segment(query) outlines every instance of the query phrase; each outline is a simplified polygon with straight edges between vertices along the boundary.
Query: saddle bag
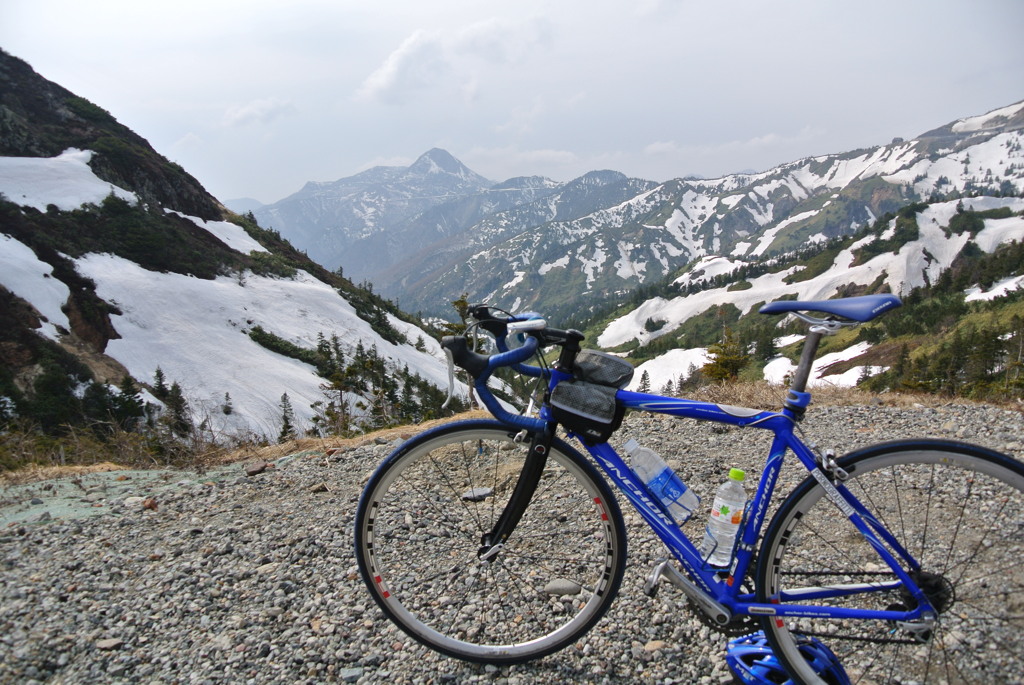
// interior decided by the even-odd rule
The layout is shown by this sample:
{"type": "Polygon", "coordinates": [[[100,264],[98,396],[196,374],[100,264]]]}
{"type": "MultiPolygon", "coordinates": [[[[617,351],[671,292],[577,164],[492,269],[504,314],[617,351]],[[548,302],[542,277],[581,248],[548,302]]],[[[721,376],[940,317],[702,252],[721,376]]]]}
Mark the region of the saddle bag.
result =
{"type": "Polygon", "coordinates": [[[583,381],[616,388],[624,388],[633,377],[634,369],[630,363],[619,357],[595,350],[584,349],[577,354],[573,373],[575,378],[583,381]]]}

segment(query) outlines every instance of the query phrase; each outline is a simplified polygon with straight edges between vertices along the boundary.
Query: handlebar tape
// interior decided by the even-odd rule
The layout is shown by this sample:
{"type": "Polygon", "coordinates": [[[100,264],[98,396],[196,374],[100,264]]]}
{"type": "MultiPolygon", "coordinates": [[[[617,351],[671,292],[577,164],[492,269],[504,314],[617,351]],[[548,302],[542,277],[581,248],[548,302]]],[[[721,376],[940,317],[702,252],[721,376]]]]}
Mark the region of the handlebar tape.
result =
{"type": "Polygon", "coordinates": [[[526,360],[535,353],[539,343],[535,337],[529,336],[522,347],[490,356],[477,353],[469,349],[468,342],[464,336],[445,336],[441,342],[441,346],[451,351],[453,360],[456,365],[470,373],[475,380],[487,375],[495,369],[501,366],[513,365],[526,360]]]}

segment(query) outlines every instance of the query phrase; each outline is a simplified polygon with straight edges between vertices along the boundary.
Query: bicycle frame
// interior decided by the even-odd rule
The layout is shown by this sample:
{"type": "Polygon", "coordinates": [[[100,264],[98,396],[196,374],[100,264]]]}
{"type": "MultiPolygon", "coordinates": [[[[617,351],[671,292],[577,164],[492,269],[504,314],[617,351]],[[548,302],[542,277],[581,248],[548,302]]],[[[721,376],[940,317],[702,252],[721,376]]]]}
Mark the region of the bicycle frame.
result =
{"type": "MultiPolygon", "coordinates": [[[[608,478],[631,503],[682,566],[702,607],[722,613],[719,620],[729,621],[728,613],[745,615],[808,616],[905,622],[933,620],[937,613],[905,568],[917,572],[921,565],[841,482],[824,472],[815,453],[793,432],[812,396],[804,390],[821,336],[839,329],[840,324],[814,319],[796,312],[798,317],[813,324],[807,337],[798,369],[782,411],[772,412],[622,390],[617,390],[616,399],[629,409],[767,430],[774,436],[755,494],[745,513],[731,567],[723,579],[722,569],[709,567],[695,544],[682,532],[659,502],[655,502],[635,472],[607,442],[592,444],[580,440],[608,478]],[[747,577],[786,451],[792,452],[831,500],[892,570],[898,580],[885,583],[858,583],[800,589],[758,604],[753,593],[741,591],[742,579],[747,577]],[[893,590],[902,587],[915,601],[915,608],[908,611],[853,609],[813,605],[775,603],[893,590]]],[[[474,386],[487,409],[503,424],[534,433],[547,430],[555,424],[549,406],[541,406],[539,417],[511,414],[490,392],[486,384],[492,371],[507,365],[523,375],[546,378],[549,394],[559,382],[573,377],[559,368],[540,368],[522,363],[538,350],[538,341],[530,336],[519,349],[509,350],[503,333],[495,337],[500,354],[479,360],[474,386]]],[[[898,304],[898,300],[871,298],[865,311],[864,302],[842,301],[834,302],[836,314],[850,315],[863,322],[898,304]]],[[[800,303],[780,302],[762,308],[763,312],[797,310],[800,303]]]]}
{"type": "MultiPolygon", "coordinates": [[[[919,620],[935,613],[923,593],[904,570],[900,558],[913,569],[920,568],[918,563],[841,483],[833,484],[822,471],[814,453],[795,433],[795,416],[789,408],[778,413],[621,390],[616,397],[629,409],[709,421],[741,427],[759,428],[772,432],[774,436],[755,494],[748,505],[731,566],[724,578],[721,569],[708,566],[696,545],[685,535],[659,504],[652,500],[645,486],[627,463],[607,442],[584,446],[609,478],[665,544],[703,594],[736,614],[787,616],[827,616],[839,618],[908,621],[919,620]],[[792,451],[803,465],[824,487],[828,496],[877,551],[917,601],[917,608],[909,611],[883,611],[837,608],[815,605],[757,603],[752,592],[741,592],[741,584],[734,581],[747,575],[787,449],[792,451]]],[[[800,593],[802,598],[815,599],[894,589],[899,583],[867,583],[809,589],[800,593]]],[[[810,394],[800,393],[798,400],[805,407],[810,400],[810,394]]]]}

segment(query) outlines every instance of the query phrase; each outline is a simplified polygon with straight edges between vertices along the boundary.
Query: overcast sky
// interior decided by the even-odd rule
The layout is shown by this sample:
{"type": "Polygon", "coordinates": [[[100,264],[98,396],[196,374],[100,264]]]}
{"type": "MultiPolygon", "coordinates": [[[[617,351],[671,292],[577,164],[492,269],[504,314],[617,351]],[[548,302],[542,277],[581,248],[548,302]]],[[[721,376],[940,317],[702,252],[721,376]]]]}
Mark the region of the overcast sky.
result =
{"type": "Polygon", "coordinates": [[[701,0],[288,0],[0,0],[0,47],[31,64],[38,73],[99,105],[186,169],[222,201],[248,196],[269,204],[298,190],[307,181],[333,181],[376,165],[407,165],[431,147],[443,147],[481,175],[497,181],[520,175],[542,175],[563,182],[594,169],[611,169],[655,181],[693,174],[714,177],[742,170],[761,170],[802,157],[882,144],[1024,99],[1024,3],[1019,0],[701,0]]]}

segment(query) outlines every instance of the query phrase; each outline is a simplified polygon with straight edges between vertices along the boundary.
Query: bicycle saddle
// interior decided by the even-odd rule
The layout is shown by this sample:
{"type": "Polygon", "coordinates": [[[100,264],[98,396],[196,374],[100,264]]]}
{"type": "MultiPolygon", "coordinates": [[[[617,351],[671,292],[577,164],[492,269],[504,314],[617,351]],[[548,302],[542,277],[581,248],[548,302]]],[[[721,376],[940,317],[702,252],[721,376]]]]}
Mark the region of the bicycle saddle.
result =
{"type": "Polygon", "coordinates": [[[859,322],[870,321],[886,311],[901,306],[902,302],[897,296],[890,294],[881,294],[819,301],[801,301],[787,300],[771,302],[761,307],[759,312],[765,314],[782,313],[800,311],[812,311],[825,313],[859,322]]]}

